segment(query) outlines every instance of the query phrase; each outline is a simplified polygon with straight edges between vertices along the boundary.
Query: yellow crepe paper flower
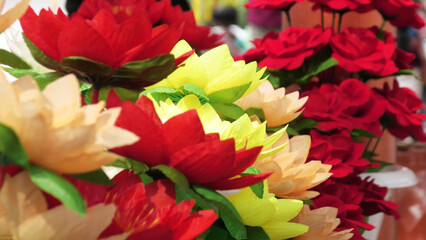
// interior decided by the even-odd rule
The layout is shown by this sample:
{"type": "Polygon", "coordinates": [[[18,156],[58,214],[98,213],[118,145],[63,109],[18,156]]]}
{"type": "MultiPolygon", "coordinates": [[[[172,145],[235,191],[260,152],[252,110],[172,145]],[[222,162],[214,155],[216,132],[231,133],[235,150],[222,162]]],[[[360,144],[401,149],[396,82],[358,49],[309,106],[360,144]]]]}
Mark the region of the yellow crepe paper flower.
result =
{"type": "Polygon", "coordinates": [[[337,232],[332,232],[340,223],[340,219],[337,218],[338,209],[333,207],[324,207],[312,210],[309,209],[309,206],[305,205],[304,206],[299,214],[299,215],[292,219],[292,222],[304,224],[309,226],[309,230],[304,234],[293,239],[296,240],[313,240],[311,239],[320,240],[347,240],[352,238],[353,234],[351,233],[352,229],[349,229],[337,232]]]}
{"type": "Polygon", "coordinates": [[[248,95],[236,101],[235,104],[239,106],[244,109],[252,107],[262,108],[264,112],[268,127],[276,127],[288,123],[298,117],[302,113],[301,109],[306,102],[309,97],[304,97],[300,99],[298,90],[289,94],[285,94],[285,88],[281,88],[274,90],[273,86],[269,81],[265,81],[264,83],[248,95]]]}
{"type": "Polygon", "coordinates": [[[305,163],[310,150],[311,138],[307,135],[295,136],[290,139],[290,141],[286,132],[275,144],[279,145],[283,143],[288,143],[283,150],[272,156],[255,162],[254,166],[263,172],[274,172],[268,179],[269,188],[271,192],[280,197],[303,199],[310,199],[316,197],[319,193],[315,191],[307,191],[325,181],[333,174],[328,172],[331,168],[331,165],[323,164],[319,161],[312,161],[305,163]]]}
{"type": "MultiPolygon", "coordinates": [[[[42,193],[31,181],[27,173],[23,171],[13,177],[6,175],[4,184],[0,192],[0,239],[21,240],[36,240],[59,239],[80,239],[95,240],[112,221],[114,216],[116,207],[112,204],[108,205],[100,204],[88,208],[86,216],[81,216],[62,205],[48,210],[46,201],[42,193]]],[[[128,234],[114,236],[114,240],[125,239],[128,234]]]]}
{"type": "Polygon", "coordinates": [[[299,212],[303,206],[303,202],[299,200],[287,199],[277,199],[274,194],[268,192],[268,188],[265,181],[264,188],[264,194],[262,199],[257,197],[250,188],[244,188],[240,193],[227,197],[227,198],[235,207],[242,218],[244,224],[250,226],[258,226],[262,227],[272,240],[280,240],[294,237],[302,234],[308,231],[308,227],[305,225],[288,222],[290,220],[294,218],[299,212]]]}
{"type": "MultiPolygon", "coordinates": [[[[13,23],[25,13],[28,7],[30,0],[22,0],[18,3],[12,8],[6,12],[0,15],[0,32],[2,32],[12,25],[13,23]]],[[[0,0],[0,13],[3,8],[5,4],[5,0],[0,0]]]]}
{"type": "MultiPolygon", "coordinates": [[[[253,62],[247,64],[243,61],[234,61],[230,53],[227,45],[222,45],[208,51],[200,56],[195,53],[187,59],[172,73],[165,79],[154,85],[147,88],[158,87],[168,87],[177,89],[184,84],[191,84],[199,87],[203,90],[209,98],[221,90],[247,85],[251,85],[240,95],[238,90],[227,92],[225,97],[235,96],[237,100],[241,95],[245,96],[261,85],[264,80],[260,80],[265,70],[265,68],[257,72],[257,64],[253,62]]],[[[185,53],[192,50],[189,44],[182,39],[175,46],[171,53],[176,56],[180,56],[185,53]]]]}
{"type": "Polygon", "coordinates": [[[241,149],[245,147],[248,149],[259,146],[263,146],[262,152],[259,154],[258,159],[263,159],[276,153],[283,149],[286,143],[282,143],[271,148],[272,145],[285,134],[286,129],[282,129],[270,136],[267,136],[266,131],[266,123],[259,124],[257,121],[251,121],[247,114],[242,116],[234,122],[222,121],[214,109],[209,103],[201,104],[197,96],[191,94],[182,98],[176,105],[169,99],[164,102],[160,101],[159,105],[154,101],[154,105],[161,120],[164,122],[176,115],[192,109],[196,109],[206,133],[219,133],[222,140],[231,138],[235,138],[236,149],[241,149]]]}
{"type": "Polygon", "coordinates": [[[30,162],[54,171],[66,173],[81,173],[95,170],[121,157],[109,152],[105,152],[106,148],[112,148],[134,143],[138,140],[137,136],[128,131],[114,126],[121,109],[116,108],[101,112],[105,102],[81,107],[81,101],[78,81],[73,75],[69,75],[52,82],[41,92],[33,77],[25,76],[12,83],[8,82],[0,72],[0,123],[12,128],[15,132],[28,155],[30,162]]]}

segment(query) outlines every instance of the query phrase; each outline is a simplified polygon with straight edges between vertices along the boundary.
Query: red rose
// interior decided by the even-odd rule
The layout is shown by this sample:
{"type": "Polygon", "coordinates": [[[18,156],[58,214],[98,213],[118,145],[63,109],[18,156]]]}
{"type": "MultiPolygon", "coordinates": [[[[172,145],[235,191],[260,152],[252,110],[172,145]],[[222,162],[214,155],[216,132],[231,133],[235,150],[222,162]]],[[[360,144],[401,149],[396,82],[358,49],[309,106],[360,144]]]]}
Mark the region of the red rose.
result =
{"type": "Polygon", "coordinates": [[[385,116],[392,120],[387,128],[393,135],[399,138],[405,138],[411,134],[418,141],[426,142],[426,135],[423,130],[423,126],[422,121],[426,120],[426,114],[416,113],[419,110],[425,107],[422,102],[413,91],[407,88],[400,88],[397,81],[394,79],[393,89],[390,88],[389,84],[385,83],[384,89],[374,89],[381,97],[387,101],[387,106],[385,116]]]}
{"type": "Polygon", "coordinates": [[[417,14],[416,9],[421,7],[421,5],[411,0],[372,0],[372,4],[374,8],[378,10],[387,21],[388,19],[393,26],[399,27],[412,26],[416,28],[421,28],[424,26],[424,22],[421,17],[417,14]]]}
{"type": "Polygon", "coordinates": [[[386,101],[379,99],[369,87],[364,83],[355,79],[345,79],[339,86],[332,84],[322,84],[321,87],[302,93],[302,96],[309,96],[307,103],[305,105],[304,116],[312,119],[320,123],[316,128],[324,130],[345,129],[351,131],[357,128],[363,129],[372,133],[378,136],[382,134],[379,120],[383,115],[386,110],[386,101]]]}
{"type": "Polygon", "coordinates": [[[315,9],[317,9],[323,7],[326,9],[338,11],[342,11],[354,10],[368,5],[371,4],[371,0],[310,0],[310,1],[315,3],[314,8],[315,9]]]}
{"type": "Polygon", "coordinates": [[[356,72],[365,71],[372,74],[382,76],[390,75],[398,71],[398,69],[392,59],[396,46],[395,42],[387,43],[379,40],[373,31],[366,29],[361,29],[347,28],[342,32],[332,37],[330,42],[333,52],[332,57],[339,61],[339,66],[349,72],[356,72]]]}
{"type": "Polygon", "coordinates": [[[362,157],[364,150],[364,144],[354,142],[351,138],[349,132],[344,131],[330,135],[321,134],[313,130],[311,132],[312,141],[310,150],[308,160],[319,160],[323,163],[332,165],[332,169],[329,171],[333,173],[332,178],[340,178],[345,177],[352,173],[360,173],[366,170],[371,165],[368,161],[362,157]]]}
{"type": "Polygon", "coordinates": [[[102,9],[103,9],[111,13],[119,23],[137,14],[141,11],[147,11],[153,25],[158,26],[164,24],[171,26],[182,26],[183,30],[181,39],[185,40],[194,48],[198,50],[205,50],[213,48],[223,43],[221,40],[222,35],[214,34],[210,34],[210,28],[206,26],[197,26],[193,11],[182,11],[181,6],[173,6],[170,0],[157,1],[153,0],[142,1],[138,0],[120,0],[116,1],[108,0],[86,0],[80,7],[77,14],[87,19],[91,19],[102,9]]]}
{"type": "Polygon", "coordinates": [[[254,8],[272,10],[286,10],[288,9],[297,2],[301,2],[306,0],[255,0],[251,2],[244,5],[247,8],[254,8]]]}
{"type": "Polygon", "coordinates": [[[291,27],[286,29],[278,35],[278,38],[274,38],[274,36],[270,35],[262,40],[261,46],[256,48],[263,48],[266,56],[259,64],[260,67],[267,67],[271,69],[280,69],[293,70],[299,68],[304,63],[306,59],[312,56],[328,43],[332,33],[332,29],[327,29],[323,32],[321,28],[322,27],[306,28],[291,27]]]}

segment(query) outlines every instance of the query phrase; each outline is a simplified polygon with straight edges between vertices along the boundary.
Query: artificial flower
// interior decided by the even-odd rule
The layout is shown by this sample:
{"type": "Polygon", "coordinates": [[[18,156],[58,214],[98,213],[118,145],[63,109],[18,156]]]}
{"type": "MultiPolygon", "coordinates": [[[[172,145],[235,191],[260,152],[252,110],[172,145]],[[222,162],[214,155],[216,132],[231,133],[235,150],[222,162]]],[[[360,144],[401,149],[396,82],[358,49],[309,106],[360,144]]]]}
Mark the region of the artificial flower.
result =
{"type": "Polygon", "coordinates": [[[247,8],[254,8],[272,10],[278,10],[285,11],[291,8],[295,3],[304,1],[306,0],[255,0],[248,3],[247,2],[244,6],[247,8]]]}
{"type": "Polygon", "coordinates": [[[396,46],[396,42],[384,42],[377,38],[376,34],[371,29],[353,28],[345,28],[342,32],[335,35],[331,38],[330,45],[333,51],[332,57],[336,59],[339,63],[339,67],[340,67],[349,72],[357,72],[364,71],[368,73],[380,76],[385,76],[393,74],[399,70],[392,59],[396,46]]]}
{"type": "Polygon", "coordinates": [[[268,192],[267,184],[265,182],[264,187],[264,193],[262,198],[257,197],[250,188],[243,188],[240,193],[227,197],[228,200],[233,204],[240,215],[245,225],[252,226],[259,226],[263,228],[270,238],[272,240],[278,240],[290,238],[300,235],[308,231],[308,227],[307,226],[300,224],[289,222],[292,219],[297,215],[303,206],[303,202],[299,200],[289,199],[277,199],[273,194],[268,192]]]}
{"type": "Polygon", "coordinates": [[[236,151],[234,139],[220,140],[219,134],[205,134],[202,124],[195,109],[176,116],[163,123],[158,116],[152,103],[147,97],[143,96],[135,104],[124,102],[121,113],[117,121],[116,125],[133,132],[141,138],[138,142],[130,146],[118,148],[111,150],[119,154],[153,166],[164,164],[179,170],[188,178],[189,182],[204,185],[216,189],[222,190],[239,188],[252,185],[265,179],[269,174],[248,175],[236,177],[254,163],[262,147],[256,147],[249,149],[244,148],[236,151]]]}
{"type": "Polygon", "coordinates": [[[63,77],[51,83],[41,92],[34,79],[28,75],[10,83],[6,80],[3,74],[0,75],[0,123],[10,127],[15,132],[29,157],[29,162],[54,171],[66,173],[81,173],[95,170],[119,158],[116,154],[104,151],[108,148],[112,148],[134,143],[138,138],[132,133],[114,126],[115,121],[120,113],[120,109],[116,108],[101,112],[104,106],[103,102],[96,104],[81,107],[80,88],[77,79],[71,75],[63,77]]]}
{"type": "Polygon", "coordinates": [[[255,47],[248,50],[241,56],[234,57],[234,59],[239,60],[245,60],[246,62],[250,62],[255,61],[259,62],[265,58],[267,57],[267,55],[265,47],[265,41],[269,39],[278,39],[279,36],[277,32],[271,31],[264,35],[263,38],[259,39],[254,39],[252,42],[254,46],[255,47]]]}
{"type": "Polygon", "coordinates": [[[298,215],[290,221],[297,223],[303,224],[308,226],[309,230],[305,234],[298,236],[293,239],[298,240],[313,240],[311,239],[320,240],[348,240],[352,238],[353,234],[354,233],[350,233],[353,229],[348,229],[337,232],[334,231],[340,223],[340,219],[337,218],[338,209],[333,207],[324,207],[310,210],[308,205],[304,205],[302,209],[298,215]]]}
{"type": "Polygon", "coordinates": [[[381,126],[379,120],[383,115],[386,110],[386,101],[380,98],[364,83],[355,79],[346,79],[338,85],[326,83],[317,88],[304,92],[301,96],[309,96],[308,100],[305,105],[303,113],[305,117],[314,119],[319,125],[314,128],[325,130],[331,130],[335,129],[340,130],[346,129],[350,131],[354,129],[363,129],[377,136],[382,134],[381,126]]]}
{"type": "MultiPolygon", "coordinates": [[[[203,89],[207,97],[218,99],[231,96],[234,101],[243,96],[247,95],[261,85],[264,80],[260,80],[265,70],[257,71],[257,64],[253,62],[247,64],[243,61],[234,61],[226,45],[222,45],[208,51],[200,56],[195,53],[187,59],[172,73],[166,79],[148,88],[159,87],[167,87],[177,89],[184,84],[191,84],[203,89]],[[221,94],[221,91],[226,89],[231,91],[221,94]],[[228,96],[223,96],[225,94],[228,96]]],[[[179,56],[193,49],[184,41],[179,41],[172,51],[175,56],[179,56]]]]}
{"type": "Polygon", "coordinates": [[[417,111],[425,107],[422,102],[418,97],[415,92],[407,88],[400,88],[398,82],[394,80],[392,90],[388,83],[385,83],[383,89],[375,89],[375,92],[382,98],[386,100],[387,104],[385,115],[390,121],[386,126],[390,133],[399,138],[403,139],[411,135],[417,140],[424,142],[426,141],[426,135],[424,132],[422,122],[426,120],[426,115],[417,111]]]}
{"type": "Polygon", "coordinates": [[[176,105],[169,99],[162,101],[158,104],[154,101],[153,102],[160,119],[164,122],[172,117],[192,109],[198,110],[197,112],[203,125],[204,129],[207,134],[212,133],[219,133],[221,141],[222,140],[233,138],[235,141],[235,146],[236,150],[255,147],[262,146],[262,150],[257,159],[261,159],[269,156],[279,151],[284,147],[285,143],[271,147],[285,132],[286,129],[282,129],[268,137],[266,131],[266,122],[260,124],[256,121],[253,121],[245,114],[233,122],[221,120],[219,116],[214,109],[209,103],[201,104],[196,95],[191,94],[182,98],[176,105]]]}
{"type": "Polygon", "coordinates": [[[114,217],[114,222],[103,232],[101,236],[106,237],[123,233],[124,232],[132,232],[125,240],[150,239],[162,239],[191,240],[196,238],[211,226],[218,217],[213,210],[191,211],[196,201],[192,200],[182,201],[177,204],[175,198],[175,185],[170,181],[165,179],[155,181],[146,185],[141,182],[139,176],[123,171],[113,179],[116,184],[107,194],[105,200],[106,204],[112,202],[117,206],[117,211],[114,217]]]}
{"type": "MultiPolygon", "coordinates": [[[[0,191],[0,209],[2,209],[0,216],[0,239],[23,240],[67,239],[81,239],[96,240],[105,228],[111,223],[115,213],[116,207],[112,204],[105,205],[101,203],[88,208],[85,216],[81,216],[62,205],[49,209],[47,202],[43,194],[31,181],[26,171],[22,171],[13,177],[7,175],[3,186],[0,191]]],[[[128,234],[121,234],[113,236],[117,239],[126,239],[128,234]]]]}
{"type": "Polygon", "coordinates": [[[156,26],[164,24],[170,26],[174,25],[183,27],[182,35],[180,39],[186,40],[194,49],[201,50],[205,50],[213,48],[221,44],[222,35],[213,34],[208,26],[198,26],[196,23],[193,11],[182,11],[181,6],[173,6],[170,0],[161,0],[163,1],[149,0],[144,1],[136,0],[120,0],[116,1],[108,0],[87,0],[82,3],[77,13],[77,14],[87,19],[91,19],[102,9],[106,10],[114,16],[118,22],[121,22],[136,15],[141,11],[146,11],[149,15],[151,21],[154,26],[156,26]]]}
{"type": "Polygon", "coordinates": [[[364,150],[364,145],[353,141],[348,131],[344,131],[338,132],[330,135],[322,134],[314,130],[310,132],[312,139],[312,144],[309,153],[308,160],[320,160],[322,163],[332,165],[330,172],[333,173],[332,178],[340,178],[345,177],[352,173],[360,173],[365,171],[371,165],[368,160],[362,157],[364,150]]]}
{"type": "MultiPolygon", "coordinates": [[[[80,78],[98,88],[109,86],[120,86],[133,89],[140,89],[155,82],[146,80],[144,77],[120,78],[120,76],[134,73],[127,69],[119,68],[127,63],[150,59],[163,54],[169,54],[171,50],[178,40],[181,34],[180,30],[176,27],[163,25],[154,28],[147,13],[142,10],[132,17],[120,23],[106,10],[99,10],[92,20],[86,20],[76,14],[69,19],[59,8],[58,15],[49,10],[42,10],[38,17],[31,7],[20,20],[25,36],[51,60],[42,62],[46,67],[67,72],[71,72],[81,75],[80,78]],[[75,60],[62,61],[69,57],[77,57],[82,63],[75,60]],[[81,58],[90,59],[88,64],[86,59],[84,62],[81,58]],[[97,67],[90,68],[84,65],[88,65],[97,67]],[[134,31],[135,27],[139,31],[134,31]]],[[[160,69],[170,70],[173,66],[162,62],[160,69]]],[[[33,55],[37,60],[38,55],[33,55]]]]}
{"type": "Polygon", "coordinates": [[[290,139],[286,133],[276,144],[288,143],[283,150],[268,158],[256,161],[254,166],[263,172],[274,172],[268,179],[268,183],[270,192],[275,194],[275,196],[296,199],[310,199],[316,197],[319,193],[315,191],[308,191],[312,188],[328,179],[333,174],[329,172],[331,165],[323,164],[319,161],[311,161],[305,164],[309,152],[311,141],[310,137],[306,135],[295,136],[290,139]]]}
{"type": "Polygon", "coordinates": [[[416,9],[422,8],[422,5],[411,0],[372,0],[372,5],[375,9],[381,13],[385,20],[389,20],[391,24],[397,27],[404,27],[411,26],[420,29],[425,25],[424,20],[417,14],[416,9]]]}
{"type": "MultiPolygon", "coordinates": [[[[20,0],[14,7],[5,12],[0,15],[0,32],[2,32],[8,28],[18,19],[24,14],[28,7],[30,0],[20,0]]],[[[3,10],[5,0],[2,0],[0,6],[0,11],[3,10]]]]}
{"type": "Polygon", "coordinates": [[[310,0],[310,1],[315,3],[314,8],[315,9],[321,8],[325,8],[325,10],[344,11],[356,10],[356,9],[360,8],[364,8],[370,5],[371,4],[371,0],[310,0]]]}
{"type": "Polygon", "coordinates": [[[303,110],[302,108],[308,99],[307,97],[299,98],[299,92],[297,91],[287,94],[285,88],[279,88],[275,90],[272,85],[269,81],[265,81],[265,82],[252,92],[248,95],[236,101],[235,104],[246,110],[247,109],[253,107],[260,108],[263,110],[268,127],[276,127],[290,122],[295,119],[301,114],[303,110]]]}
{"type": "Polygon", "coordinates": [[[260,60],[259,65],[261,67],[266,67],[269,69],[280,69],[293,70],[299,68],[307,59],[311,57],[325,46],[329,41],[333,31],[329,28],[323,31],[320,26],[312,28],[289,27],[277,35],[266,35],[262,41],[264,45],[259,48],[264,48],[264,50],[266,57],[260,60]]]}

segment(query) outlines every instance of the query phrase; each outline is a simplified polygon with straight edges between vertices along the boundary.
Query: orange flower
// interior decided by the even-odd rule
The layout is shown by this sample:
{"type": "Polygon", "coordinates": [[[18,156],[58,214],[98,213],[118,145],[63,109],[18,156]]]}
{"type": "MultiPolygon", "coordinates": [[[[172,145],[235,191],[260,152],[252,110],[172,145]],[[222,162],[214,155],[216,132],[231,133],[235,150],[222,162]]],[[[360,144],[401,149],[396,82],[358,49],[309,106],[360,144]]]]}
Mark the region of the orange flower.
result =
{"type": "Polygon", "coordinates": [[[284,134],[275,144],[279,145],[288,142],[287,146],[283,150],[272,156],[255,162],[254,166],[263,172],[274,172],[268,179],[268,184],[271,192],[280,197],[285,197],[299,199],[310,199],[317,196],[319,192],[306,190],[314,187],[328,179],[333,174],[329,173],[331,166],[329,165],[323,164],[319,161],[312,161],[305,163],[309,152],[311,141],[310,137],[307,135],[295,136],[289,140],[288,135],[284,134]]]}
{"type": "Polygon", "coordinates": [[[71,75],[61,78],[50,84],[41,92],[35,81],[29,76],[25,76],[12,83],[8,83],[3,74],[0,72],[0,123],[12,128],[15,132],[28,155],[31,163],[35,164],[54,171],[66,173],[81,173],[95,170],[121,157],[104,149],[117,147],[137,142],[138,137],[131,133],[114,125],[121,109],[117,108],[101,112],[104,106],[103,102],[96,104],[81,107],[81,102],[79,86],[77,79],[71,75]]]}
{"type": "Polygon", "coordinates": [[[298,216],[297,216],[290,221],[293,222],[303,224],[309,226],[309,230],[304,234],[300,236],[294,238],[294,240],[313,240],[311,239],[320,240],[347,240],[352,238],[353,234],[351,233],[352,229],[348,229],[341,231],[337,232],[333,232],[340,223],[340,219],[336,218],[338,209],[333,207],[324,207],[313,210],[310,210],[308,205],[304,205],[298,216]]]}
{"type": "MultiPolygon", "coordinates": [[[[4,184],[0,192],[0,239],[17,240],[34,240],[57,239],[82,239],[93,240],[97,239],[101,232],[111,223],[115,213],[115,206],[112,204],[108,205],[100,204],[88,208],[86,216],[81,216],[62,205],[48,210],[46,201],[42,193],[31,181],[27,173],[23,171],[13,177],[6,175],[4,184]]],[[[114,240],[125,239],[129,234],[114,235],[114,240]]]]}
{"type": "Polygon", "coordinates": [[[306,102],[308,98],[306,97],[299,99],[299,92],[296,91],[286,95],[285,92],[285,88],[281,88],[274,90],[273,86],[269,81],[265,81],[265,82],[248,95],[236,101],[235,104],[245,109],[252,107],[262,108],[264,112],[268,127],[276,127],[287,123],[295,119],[301,114],[300,110],[306,102]]]}

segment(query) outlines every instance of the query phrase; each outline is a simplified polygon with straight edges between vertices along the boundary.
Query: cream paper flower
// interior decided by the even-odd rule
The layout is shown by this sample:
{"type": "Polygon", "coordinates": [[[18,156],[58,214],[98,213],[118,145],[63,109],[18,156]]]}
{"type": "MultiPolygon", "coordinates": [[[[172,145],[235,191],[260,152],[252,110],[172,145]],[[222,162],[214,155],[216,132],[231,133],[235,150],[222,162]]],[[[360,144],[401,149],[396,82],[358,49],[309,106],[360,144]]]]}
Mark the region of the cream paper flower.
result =
{"type": "Polygon", "coordinates": [[[274,172],[268,179],[269,191],[279,197],[298,199],[310,199],[317,196],[319,192],[313,191],[308,191],[308,189],[312,188],[325,181],[333,174],[328,172],[331,168],[331,165],[323,164],[319,161],[312,161],[305,163],[309,152],[311,141],[310,136],[307,135],[295,136],[290,139],[286,133],[274,144],[280,145],[287,142],[288,144],[281,151],[270,157],[256,161],[254,165],[256,167],[263,172],[274,172]]]}
{"type": "Polygon", "coordinates": [[[12,83],[9,83],[1,72],[0,79],[0,123],[12,128],[15,132],[28,155],[31,163],[35,164],[54,171],[66,173],[81,173],[95,170],[121,157],[105,149],[131,144],[138,140],[137,136],[128,131],[114,126],[121,109],[115,108],[102,112],[105,102],[81,107],[81,101],[78,81],[72,74],[59,79],[50,84],[41,92],[35,81],[29,76],[25,76],[12,83]]]}
{"type": "Polygon", "coordinates": [[[340,224],[340,219],[337,218],[338,209],[333,207],[324,207],[312,210],[309,209],[310,206],[304,205],[302,209],[296,217],[291,220],[292,222],[297,223],[303,224],[309,226],[309,230],[304,234],[294,238],[294,240],[347,240],[352,238],[353,234],[351,233],[352,229],[349,229],[338,232],[334,232],[335,228],[340,224]]]}
{"type": "Polygon", "coordinates": [[[299,99],[299,92],[297,91],[291,93],[286,95],[285,92],[285,88],[281,88],[274,90],[273,86],[269,81],[265,81],[257,88],[252,92],[246,96],[236,101],[235,104],[246,110],[251,107],[262,108],[264,112],[268,127],[275,127],[280,126],[289,122],[293,120],[298,117],[302,113],[301,109],[306,102],[308,98],[306,97],[299,99]]]}
{"type": "MultiPolygon", "coordinates": [[[[0,239],[15,240],[63,240],[76,239],[95,240],[113,220],[116,208],[113,204],[108,205],[100,204],[88,208],[86,216],[81,216],[62,205],[48,210],[46,201],[42,193],[31,181],[27,173],[23,171],[13,177],[6,175],[4,184],[0,191],[0,239]]],[[[127,238],[128,234],[121,234],[107,240],[118,240],[127,238]]]]}
{"type": "MultiPolygon", "coordinates": [[[[28,7],[30,0],[22,0],[12,8],[6,12],[0,15],[0,32],[2,32],[12,25],[13,23],[25,13],[28,7]]],[[[3,8],[4,8],[5,2],[5,0],[0,0],[0,13],[3,8]]]]}

